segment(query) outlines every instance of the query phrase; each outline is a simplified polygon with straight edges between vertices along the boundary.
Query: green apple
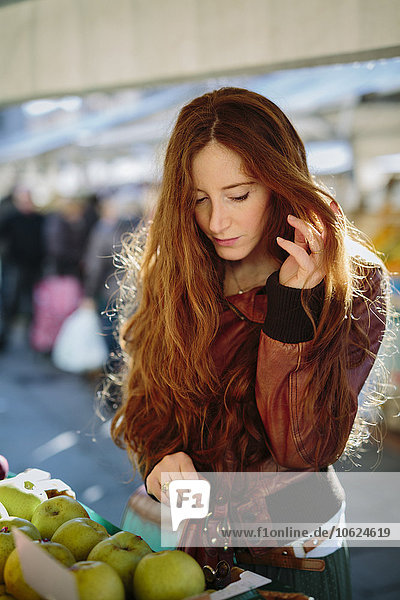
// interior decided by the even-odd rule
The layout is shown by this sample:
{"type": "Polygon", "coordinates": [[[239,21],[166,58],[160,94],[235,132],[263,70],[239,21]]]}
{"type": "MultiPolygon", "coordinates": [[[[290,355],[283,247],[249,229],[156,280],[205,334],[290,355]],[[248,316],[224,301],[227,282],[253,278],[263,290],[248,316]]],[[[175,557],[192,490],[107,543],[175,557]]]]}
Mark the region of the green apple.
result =
{"type": "Polygon", "coordinates": [[[89,517],[88,513],[84,507],[77,500],[65,495],[60,495],[45,500],[38,505],[33,513],[31,521],[41,533],[42,537],[50,539],[57,529],[61,525],[69,520],[80,517],[89,517]]]}
{"type": "Polygon", "coordinates": [[[79,561],[70,568],[76,579],[80,600],[125,600],[125,593],[123,584],[117,573],[109,564],[98,561],[79,561]]]}
{"type": "Polygon", "coordinates": [[[199,594],[205,590],[205,577],[202,569],[198,562],[188,554],[179,550],[167,550],[146,555],[140,561],[135,571],[133,581],[133,593],[136,600],[181,600],[189,596],[199,594]]]}
{"type": "Polygon", "coordinates": [[[0,519],[3,518],[5,518],[9,516],[9,514],[4,505],[0,502],[0,519]]]}
{"type": "Polygon", "coordinates": [[[106,563],[113,567],[119,575],[125,587],[127,594],[131,594],[133,575],[137,565],[143,556],[153,552],[150,547],[141,537],[129,532],[121,531],[98,543],[91,551],[88,556],[88,561],[101,561],[106,563]]]}
{"type": "MultiPolygon", "coordinates": [[[[4,570],[4,578],[7,592],[11,594],[18,600],[36,600],[41,599],[38,593],[34,590],[25,582],[17,549],[14,549],[8,557],[4,570]]],[[[32,542],[40,545],[40,547],[51,555],[55,559],[66,567],[70,567],[74,564],[75,559],[71,552],[65,547],[60,544],[47,541],[39,541],[32,542]]]]}
{"type": "Polygon", "coordinates": [[[70,520],[62,524],[54,533],[51,540],[62,544],[69,548],[75,557],[76,561],[82,561],[86,560],[88,555],[94,546],[104,539],[110,537],[104,526],[89,518],[83,517],[78,517],[70,520]]]}
{"type": "Polygon", "coordinates": [[[9,555],[15,547],[14,540],[12,533],[12,527],[17,527],[20,529],[33,540],[40,540],[41,538],[40,532],[37,529],[32,523],[27,520],[16,517],[7,517],[9,518],[0,519],[0,583],[4,582],[4,569],[6,561],[9,555]]]}
{"type": "Polygon", "coordinates": [[[47,498],[45,493],[36,490],[34,484],[25,481],[23,485],[13,485],[10,480],[5,480],[0,482],[0,501],[4,506],[10,515],[19,517],[25,519],[30,520],[35,509],[41,502],[47,498]]]}

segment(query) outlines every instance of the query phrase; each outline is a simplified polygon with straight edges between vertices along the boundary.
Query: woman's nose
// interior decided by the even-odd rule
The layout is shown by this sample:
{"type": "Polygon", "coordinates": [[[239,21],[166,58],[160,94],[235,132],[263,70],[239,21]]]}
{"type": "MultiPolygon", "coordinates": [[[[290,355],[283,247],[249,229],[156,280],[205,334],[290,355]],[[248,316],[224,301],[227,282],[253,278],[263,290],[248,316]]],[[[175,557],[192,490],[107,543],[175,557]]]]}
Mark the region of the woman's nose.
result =
{"type": "Polygon", "coordinates": [[[223,203],[219,202],[212,205],[210,211],[210,216],[209,227],[210,231],[214,234],[218,234],[224,231],[229,225],[229,215],[226,207],[223,206],[223,203]]]}

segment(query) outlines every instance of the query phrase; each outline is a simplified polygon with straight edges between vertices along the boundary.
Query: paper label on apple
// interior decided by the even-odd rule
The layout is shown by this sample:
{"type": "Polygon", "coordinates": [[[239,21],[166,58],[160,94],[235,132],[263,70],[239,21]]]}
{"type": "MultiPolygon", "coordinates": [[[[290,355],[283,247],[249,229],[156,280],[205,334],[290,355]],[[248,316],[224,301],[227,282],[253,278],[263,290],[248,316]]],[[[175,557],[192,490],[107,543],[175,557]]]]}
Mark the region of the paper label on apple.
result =
{"type": "Polygon", "coordinates": [[[75,577],[65,567],[55,560],[46,552],[32,542],[27,536],[17,529],[13,527],[13,532],[15,543],[20,559],[23,574],[27,584],[31,586],[37,593],[44,597],[50,597],[56,600],[79,600],[75,577]]]}

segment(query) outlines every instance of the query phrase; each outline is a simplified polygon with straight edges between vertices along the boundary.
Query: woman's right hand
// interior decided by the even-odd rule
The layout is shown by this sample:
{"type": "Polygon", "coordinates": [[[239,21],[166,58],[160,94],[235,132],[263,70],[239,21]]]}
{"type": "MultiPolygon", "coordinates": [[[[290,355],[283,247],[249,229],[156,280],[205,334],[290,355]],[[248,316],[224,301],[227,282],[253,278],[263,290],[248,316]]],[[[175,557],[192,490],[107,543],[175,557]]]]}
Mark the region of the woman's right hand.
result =
{"type": "Polygon", "coordinates": [[[146,484],[148,493],[153,495],[161,502],[169,504],[169,495],[167,489],[162,490],[162,483],[169,485],[169,482],[178,479],[198,479],[200,478],[189,455],[183,452],[178,452],[173,454],[167,455],[157,463],[146,479],[146,484]]]}

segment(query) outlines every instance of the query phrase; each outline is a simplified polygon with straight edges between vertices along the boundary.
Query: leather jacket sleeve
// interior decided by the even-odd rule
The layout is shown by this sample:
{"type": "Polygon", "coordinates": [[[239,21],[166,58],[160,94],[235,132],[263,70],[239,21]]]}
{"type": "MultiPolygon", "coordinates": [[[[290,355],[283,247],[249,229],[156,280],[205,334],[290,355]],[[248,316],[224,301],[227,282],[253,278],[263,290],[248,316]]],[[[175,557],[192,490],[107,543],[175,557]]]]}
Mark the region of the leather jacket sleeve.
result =
{"type": "MultiPolygon", "coordinates": [[[[256,389],[257,406],[268,438],[270,451],[276,463],[281,467],[293,470],[315,468],[315,450],[317,443],[322,445],[322,458],[319,462],[319,467],[327,466],[330,462],[327,456],[332,456],[332,445],[336,445],[338,458],[345,448],[339,447],[334,431],[337,426],[333,421],[324,435],[316,433],[309,420],[302,416],[304,401],[304,389],[309,370],[303,365],[303,357],[310,341],[310,323],[300,304],[300,291],[280,286],[276,272],[267,281],[268,306],[266,321],[261,332],[257,366],[256,389]],[[288,319],[296,323],[297,344],[293,339],[293,327],[288,326],[288,319]],[[280,331],[278,323],[283,323],[280,331]]],[[[376,356],[385,330],[385,310],[382,271],[377,267],[369,270],[363,297],[356,296],[353,302],[352,317],[362,323],[368,335],[370,343],[370,351],[376,356]]],[[[350,433],[358,407],[358,395],[374,363],[374,357],[368,357],[355,367],[347,370],[352,397],[352,409],[340,426],[346,428],[346,441],[350,433]]],[[[321,284],[314,289],[316,299],[314,313],[318,319],[318,302],[322,308],[323,293],[321,284]]],[[[350,342],[349,352],[350,364],[356,363],[358,350],[354,340],[350,342]]]]}

